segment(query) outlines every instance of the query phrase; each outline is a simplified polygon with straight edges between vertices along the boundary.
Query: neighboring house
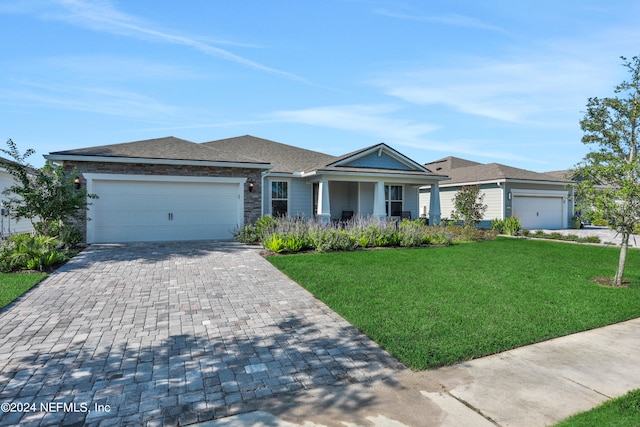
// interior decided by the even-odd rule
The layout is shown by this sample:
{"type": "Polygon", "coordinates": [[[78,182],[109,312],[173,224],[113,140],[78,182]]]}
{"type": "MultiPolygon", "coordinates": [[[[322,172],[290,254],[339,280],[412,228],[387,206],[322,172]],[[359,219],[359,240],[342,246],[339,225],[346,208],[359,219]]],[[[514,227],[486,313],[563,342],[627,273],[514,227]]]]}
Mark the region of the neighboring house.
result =
{"type": "Polygon", "coordinates": [[[0,157],[0,237],[3,237],[19,233],[30,233],[34,231],[33,225],[29,219],[22,219],[13,217],[8,209],[1,203],[9,197],[3,193],[3,191],[14,184],[14,177],[9,173],[3,163],[14,163],[13,161],[0,157]]]}
{"type": "MultiPolygon", "coordinates": [[[[62,163],[67,170],[77,168],[81,184],[99,198],[89,200],[88,216],[90,220],[82,224],[88,243],[148,241],[231,239],[235,230],[263,215],[283,215],[317,220],[327,223],[352,216],[395,217],[417,217],[419,213],[419,188],[427,185],[437,188],[438,182],[448,178],[438,173],[434,173],[385,144],[379,144],[338,157],[250,136],[242,136],[199,144],[173,137],[54,152],[44,157],[49,160],[62,163]]],[[[430,214],[433,221],[439,219],[436,202],[430,214]]]]}
{"type": "MultiPolygon", "coordinates": [[[[460,188],[469,185],[479,185],[484,198],[484,202],[488,207],[480,226],[489,227],[491,219],[503,219],[513,216],[519,218],[524,229],[560,229],[569,227],[574,207],[574,195],[570,180],[562,177],[520,169],[496,163],[483,164],[454,157],[449,157],[426,164],[427,168],[435,173],[448,175],[451,179],[439,187],[442,218],[449,218],[454,208],[453,199],[460,188]]],[[[431,188],[423,188],[420,192],[420,205],[423,212],[429,211],[431,188]]]]}

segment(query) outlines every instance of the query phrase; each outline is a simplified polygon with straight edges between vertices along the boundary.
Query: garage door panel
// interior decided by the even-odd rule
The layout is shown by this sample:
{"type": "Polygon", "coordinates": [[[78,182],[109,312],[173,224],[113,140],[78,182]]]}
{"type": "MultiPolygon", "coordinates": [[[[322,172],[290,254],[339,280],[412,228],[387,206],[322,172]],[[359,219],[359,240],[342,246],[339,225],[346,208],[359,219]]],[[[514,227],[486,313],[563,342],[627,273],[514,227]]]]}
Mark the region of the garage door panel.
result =
{"type": "Polygon", "coordinates": [[[513,198],[512,214],[520,220],[524,229],[559,229],[563,227],[563,197],[541,197],[517,196],[513,198]]]}
{"type": "Polygon", "coordinates": [[[160,241],[183,240],[228,239],[233,237],[233,231],[239,226],[238,222],[241,215],[240,191],[242,187],[237,183],[167,181],[102,180],[94,180],[92,192],[99,196],[90,208],[90,215],[94,242],[160,241]]]}

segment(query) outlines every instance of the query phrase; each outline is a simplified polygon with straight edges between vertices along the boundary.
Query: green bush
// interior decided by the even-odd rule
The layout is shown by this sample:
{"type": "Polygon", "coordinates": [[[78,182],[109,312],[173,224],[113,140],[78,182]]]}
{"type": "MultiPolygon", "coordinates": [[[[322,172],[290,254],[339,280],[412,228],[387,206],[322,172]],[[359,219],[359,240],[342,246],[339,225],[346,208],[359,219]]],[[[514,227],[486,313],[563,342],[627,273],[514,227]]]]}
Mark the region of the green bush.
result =
{"type": "Polygon", "coordinates": [[[314,249],[319,252],[342,251],[348,251],[355,250],[358,246],[358,241],[355,237],[344,230],[340,230],[333,228],[316,229],[311,237],[314,249]]]}
{"type": "Polygon", "coordinates": [[[285,244],[286,249],[287,249],[293,252],[298,252],[304,249],[305,245],[304,237],[295,235],[290,235],[286,237],[285,244]]]}
{"type": "Polygon", "coordinates": [[[496,219],[491,220],[490,227],[490,229],[495,231],[499,234],[504,234],[505,221],[501,219],[496,218],[496,219]]]}
{"type": "Polygon", "coordinates": [[[284,239],[277,233],[273,233],[264,238],[263,243],[264,247],[269,250],[273,252],[280,253],[286,248],[286,244],[284,239]]]}
{"type": "Polygon", "coordinates": [[[59,230],[58,237],[63,246],[68,249],[77,247],[81,243],[83,239],[83,235],[79,228],[72,225],[62,225],[59,230]]]}
{"type": "Polygon", "coordinates": [[[601,239],[597,236],[586,236],[588,237],[584,237],[579,241],[586,243],[601,243],[601,239]]]}
{"type": "Polygon", "coordinates": [[[260,218],[253,224],[249,224],[238,230],[234,234],[234,238],[239,242],[249,244],[257,244],[264,240],[266,235],[274,231],[279,226],[279,220],[276,218],[268,215],[260,218]]]}
{"type": "Polygon", "coordinates": [[[425,237],[425,244],[443,246],[447,246],[452,243],[451,239],[443,229],[438,229],[434,232],[428,233],[425,237]]]}
{"type": "Polygon", "coordinates": [[[4,241],[0,246],[0,270],[3,272],[9,272],[23,269],[38,270],[42,267],[50,267],[67,260],[67,256],[55,247],[59,245],[59,241],[51,237],[26,234],[18,234],[12,236],[4,241]]]}
{"type": "Polygon", "coordinates": [[[509,217],[504,220],[504,234],[511,235],[509,236],[514,236],[518,234],[518,233],[521,228],[521,221],[516,217],[509,217]]]}

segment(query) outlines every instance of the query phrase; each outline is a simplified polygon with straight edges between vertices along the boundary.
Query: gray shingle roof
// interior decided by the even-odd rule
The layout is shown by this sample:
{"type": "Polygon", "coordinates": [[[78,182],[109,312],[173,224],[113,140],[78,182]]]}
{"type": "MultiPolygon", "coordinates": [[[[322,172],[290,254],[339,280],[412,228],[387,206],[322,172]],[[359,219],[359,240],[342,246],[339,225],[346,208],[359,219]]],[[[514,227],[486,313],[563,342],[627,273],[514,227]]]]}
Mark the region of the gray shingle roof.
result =
{"type": "Polygon", "coordinates": [[[568,169],[566,170],[562,170],[545,172],[545,174],[553,176],[560,180],[567,181],[574,181],[575,179],[574,180],[575,171],[568,169]]]}
{"type": "Polygon", "coordinates": [[[446,184],[481,182],[495,180],[519,180],[568,183],[569,181],[552,175],[525,170],[496,163],[478,164],[474,166],[461,167],[448,170],[446,174],[452,178],[446,184]]]}
{"type": "Polygon", "coordinates": [[[227,162],[234,163],[267,163],[263,158],[259,160],[233,151],[226,151],[170,136],[168,137],[139,141],[54,152],[50,155],[71,155],[105,157],[141,158],[154,159],[227,162]]]}
{"type": "Polygon", "coordinates": [[[481,163],[476,162],[452,156],[447,157],[430,163],[424,164],[426,168],[433,172],[439,172],[443,173],[452,169],[463,167],[467,167],[472,166],[481,165],[481,163]]]}
{"type": "Polygon", "coordinates": [[[316,169],[322,165],[326,165],[335,161],[337,157],[318,152],[300,148],[261,138],[247,135],[243,136],[207,142],[200,145],[210,148],[215,148],[226,151],[237,153],[241,155],[260,159],[265,162],[271,163],[274,166],[271,172],[283,172],[287,173],[308,171],[316,169]]]}

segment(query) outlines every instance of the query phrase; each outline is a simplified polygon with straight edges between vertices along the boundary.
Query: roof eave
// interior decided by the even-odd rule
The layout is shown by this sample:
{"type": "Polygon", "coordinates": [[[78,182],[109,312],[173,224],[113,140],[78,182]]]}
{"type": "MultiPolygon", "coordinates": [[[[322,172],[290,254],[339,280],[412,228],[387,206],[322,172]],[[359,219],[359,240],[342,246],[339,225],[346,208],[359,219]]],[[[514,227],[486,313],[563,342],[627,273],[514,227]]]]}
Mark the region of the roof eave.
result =
{"type": "Polygon", "coordinates": [[[200,166],[229,167],[235,167],[261,169],[271,169],[273,165],[266,163],[238,162],[218,161],[196,160],[165,159],[151,158],[123,157],[102,156],[80,155],[48,154],[50,155],[43,155],[45,159],[53,161],[67,161],[90,162],[121,163],[152,164],[175,165],[200,166]]]}
{"type": "Polygon", "coordinates": [[[573,185],[574,183],[567,181],[558,181],[536,180],[513,179],[507,178],[499,178],[493,179],[462,182],[453,182],[442,185],[448,187],[473,185],[494,184],[512,183],[523,184],[534,184],[557,185],[573,185]]]}
{"type": "Polygon", "coordinates": [[[440,181],[449,180],[450,178],[446,176],[429,174],[416,171],[415,173],[404,173],[407,171],[365,171],[367,170],[359,171],[324,170],[323,169],[319,169],[301,173],[302,177],[306,178],[314,176],[326,175],[337,176],[366,177],[377,177],[386,176],[395,178],[416,179],[427,179],[433,181],[440,181]]]}

